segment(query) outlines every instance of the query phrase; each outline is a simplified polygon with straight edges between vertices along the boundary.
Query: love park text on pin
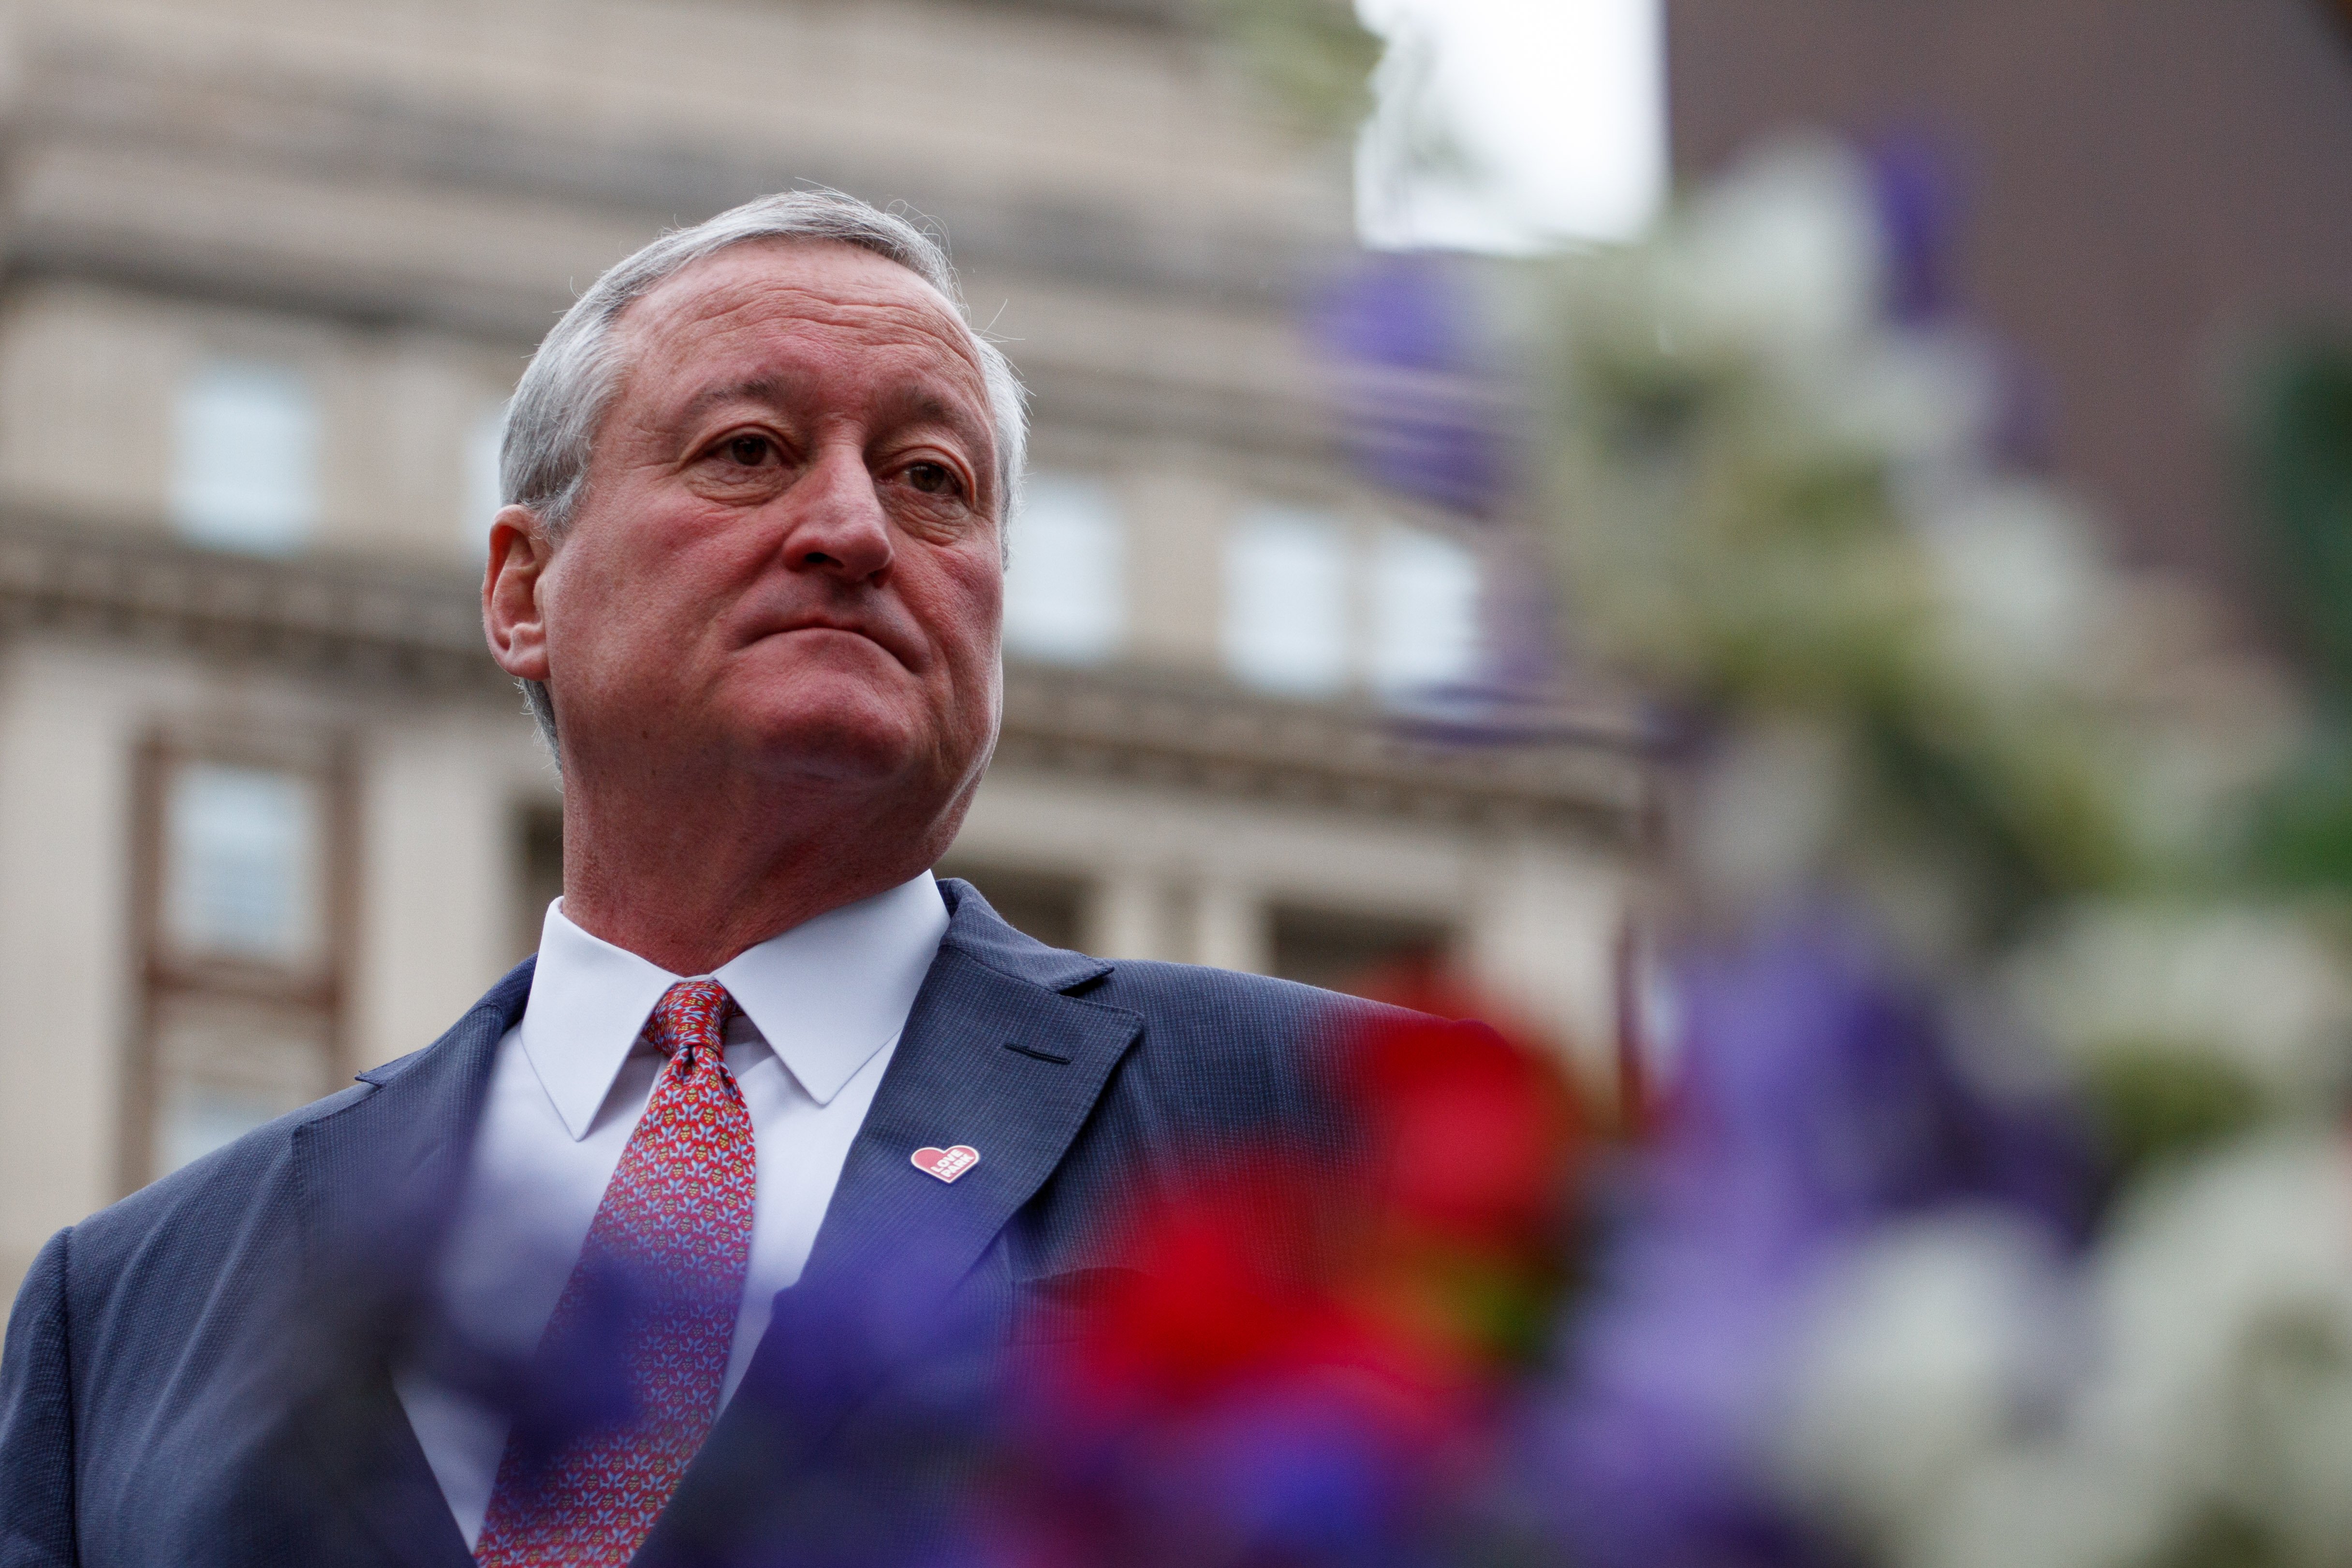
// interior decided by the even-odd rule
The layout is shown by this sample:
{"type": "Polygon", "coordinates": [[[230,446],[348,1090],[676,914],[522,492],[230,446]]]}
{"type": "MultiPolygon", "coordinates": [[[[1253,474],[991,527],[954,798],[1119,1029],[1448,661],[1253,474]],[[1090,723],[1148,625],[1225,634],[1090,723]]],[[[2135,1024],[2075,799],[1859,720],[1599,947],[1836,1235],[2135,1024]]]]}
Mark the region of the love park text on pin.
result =
{"type": "Polygon", "coordinates": [[[945,1149],[928,1146],[914,1151],[911,1159],[916,1166],[943,1182],[951,1183],[978,1163],[979,1154],[971,1146],[960,1144],[945,1149]]]}

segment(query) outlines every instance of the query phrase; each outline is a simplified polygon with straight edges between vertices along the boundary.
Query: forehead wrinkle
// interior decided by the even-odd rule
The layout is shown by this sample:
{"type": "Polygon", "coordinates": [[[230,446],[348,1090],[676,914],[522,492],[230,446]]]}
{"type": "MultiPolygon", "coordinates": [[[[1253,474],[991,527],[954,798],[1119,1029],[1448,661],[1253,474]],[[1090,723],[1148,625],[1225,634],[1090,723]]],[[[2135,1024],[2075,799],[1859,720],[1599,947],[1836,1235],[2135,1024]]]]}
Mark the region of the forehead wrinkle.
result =
{"type": "MultiPolygon", "coordinates": [[[[625,308],[613,328],[626,351],[614,383],[612,412],[623,404],[637,371],[667,346],[674,361],[690,357],[678,337],[698,327],[721,338],[742,329],[730,322],[783,295],[795,298],[778,316],[784,326],[840,326],[870,331],[877,319],[902,329],[897,341],[874,345],[867,352],[885,353],[927,344],[946,348],[972,382],[972,388],[985,411],[988,399],[986,378],[971,331],[947,301],[924,280],[884,258],[875,258],[911,281],[918,291],[913,298],[856,298],[765,272],[757,276],[721,277],[671,300],[671,286],[731,253],[724,251],[689,266],[625,308]]],[[[740,396],[783,407],[793,384],[788,377],[757,375],[695,395],[681,418],[688,421],[710,407],[740,396]]],[[[925,392],[929,415],[975,443],[994,460],[993,426],[978,432],[934,393],[925,392]]]]}
{"type": "Polygon", "coordinates": [[[746,242],[699,258],[625,307],[613,325],[614,332],[629,332],[641,354],[662,327],[685,328],[699,319],[722,331],[725,319],[749,311],[778,295],[796,297],[782,313],[788,319],[821,325],[863,326],[879,317],[948,348],[977,375],[982,371],[976,340],[953,303],[916,273],[887,258],[838,241],[785,239],[746,242]],[[778,275],[793,256],[830,252],[889,269],[870,281],[847,277],[815,286],[797,277],[778,275]],[[722,266],[741,251],[766,251],[772,265],[752,273],[742,268],[705,281],[696,275],[722,266]],[[862,287],[876,290],[872,295],[845,292],[862,287]]]}

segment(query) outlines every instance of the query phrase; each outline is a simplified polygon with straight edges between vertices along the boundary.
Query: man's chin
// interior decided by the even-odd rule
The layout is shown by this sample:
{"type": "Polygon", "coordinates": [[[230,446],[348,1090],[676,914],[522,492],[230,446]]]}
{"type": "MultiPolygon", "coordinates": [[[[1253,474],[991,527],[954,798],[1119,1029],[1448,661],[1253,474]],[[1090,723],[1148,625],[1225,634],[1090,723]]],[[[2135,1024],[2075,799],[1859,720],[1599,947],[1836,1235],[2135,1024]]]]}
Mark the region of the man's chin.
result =
{"type": "Polygon", "coordinates": [[[939,751],[937,737],[928,725],[916,724],[900,716],[835,705],[806,707],[798,706],[747,716],[739,734],[744,757],[757,770],[781,777],[877,786],[894,779],[918,780],[930,773],[939,751]]]}

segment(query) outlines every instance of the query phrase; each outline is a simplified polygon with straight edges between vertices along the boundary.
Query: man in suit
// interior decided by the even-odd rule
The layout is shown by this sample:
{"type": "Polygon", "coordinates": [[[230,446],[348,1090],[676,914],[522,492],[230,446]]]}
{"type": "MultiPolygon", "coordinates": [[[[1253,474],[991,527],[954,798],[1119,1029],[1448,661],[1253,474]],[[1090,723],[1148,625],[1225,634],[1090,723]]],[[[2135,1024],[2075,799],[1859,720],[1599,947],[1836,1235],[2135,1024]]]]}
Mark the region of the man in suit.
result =
{"type": "Polygon", "coordinates": [[[21,1289],[0,1370],[0,1568],[162,1563],[663,1563],[810,1560],[875,1528],[836,1506],[858,1442],[961,1377],[912,1354],[952,1321],[995,1339],[1091,1268],[1105,1216],[1179,1152],[1331,1125],[1309,1059],[1342,1010],[1326,995],[1265,979],[1051,950],[1009,928],[969,886],[930,877],[980,782],[999,724],[1003,530],[1021,484],[1024,394],[1003,357],[968,329],[944,255],[910,225],[832,192],[770,197],[655,242],[598,280],[541,344],[511,407],[483,605],[491,655],[524,685],[565,779],[564,896],[548,914],[541,946],[437,1040],[54,1237],[21,1289]],[[564,1398],[608,1383],[618,1402],[564,1418],[564,1398]]]}

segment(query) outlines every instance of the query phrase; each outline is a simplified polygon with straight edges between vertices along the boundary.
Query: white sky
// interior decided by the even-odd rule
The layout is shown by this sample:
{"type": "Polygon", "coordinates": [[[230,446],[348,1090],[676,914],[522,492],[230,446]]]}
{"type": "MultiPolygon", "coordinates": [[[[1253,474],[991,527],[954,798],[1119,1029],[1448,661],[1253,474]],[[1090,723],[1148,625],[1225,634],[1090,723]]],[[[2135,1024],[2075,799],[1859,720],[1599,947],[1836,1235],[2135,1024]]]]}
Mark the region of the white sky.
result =
{"type": "Polygon", "coordinates": [[[1364,22],[1394,39],[1425,39],[1425,100],[1486,178],[1478,189],[1441,178],[1398,176],[1394,150],[1409,72],[1393,57],[1379,83],[1382,103],[1359,150],[1359,227],[1368,244],[1395,247],[1431,246],[1503,252],[1528,251],[1556,241],[1624,239],[1640,231],[1664,197],[1667,176],[1662,0],[1356,0],[1364,22]]]}

